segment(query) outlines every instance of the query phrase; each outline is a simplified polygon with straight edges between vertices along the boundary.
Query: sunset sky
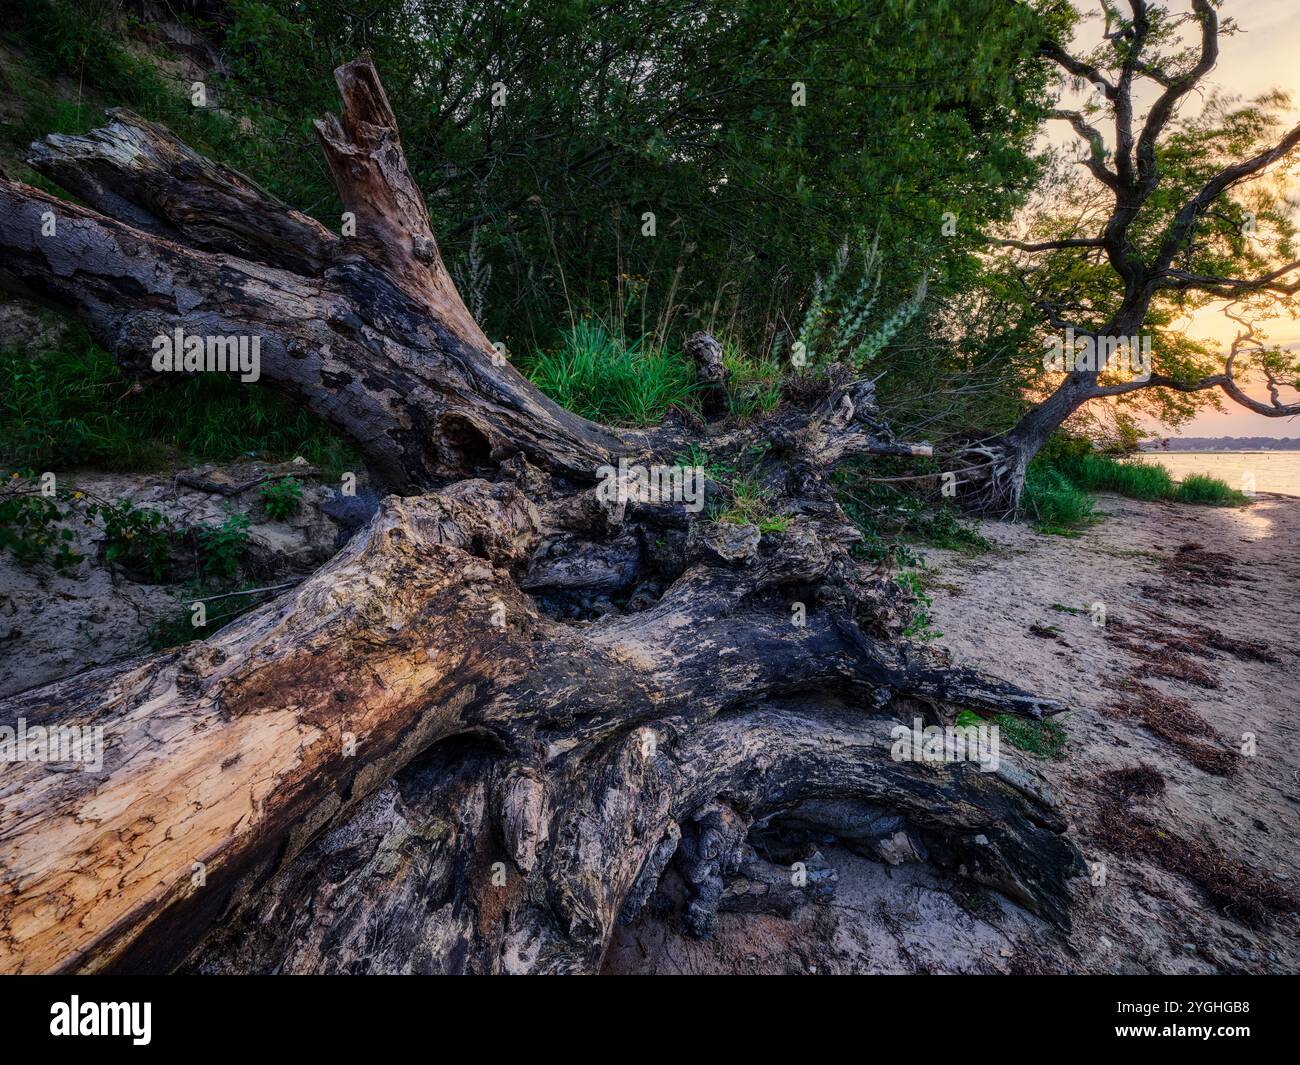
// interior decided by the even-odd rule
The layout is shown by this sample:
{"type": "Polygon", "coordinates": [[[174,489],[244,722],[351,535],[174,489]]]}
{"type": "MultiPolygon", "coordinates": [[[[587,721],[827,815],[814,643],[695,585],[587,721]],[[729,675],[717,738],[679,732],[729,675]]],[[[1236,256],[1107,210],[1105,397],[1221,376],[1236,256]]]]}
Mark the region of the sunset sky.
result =
{"type": "MultiPolygon", "coordinates": [[[[1289,92],[1294,102],[1300,101],[1300,0],[1229,0],[1220,10],[1220,18],[1233,17],[1241,29],[1236,35],[1221,38],[1219,61],[1204,84],[1248,98],[1277,87],[1289,92]]],[[[1232,436],[1253,435],[1300,438],[1300,418],[1269,418],[1252,413],[1225,399],[1225,411],[1201,413],[1177,434],[1187,436],[1232,436]]],[[[1194,337],[1218,339],[1226,348],[1235,334],[1235,324],[1221,316],[1222,304],[1214,304],[1188,322],[1188,333],[1194,337]]],[[[1287,315],[1261,324],[1270,343],[1300,347],[1300,321],[1287,315]]],[[[1078,35],[1080,52],[1092,47],[1100,37],[1100,20],[1096,17],[1081,24],[1078,35]]],[[[1053,139],[1064,143],[1073,136],[1065,122],[1053,123],[1053,139]]],[[[1289,123],[1300,122],[1300,106],[1292,106],[1289,123]]],[[[1191,94],[1182,108],[1198,107],[1198,94],[1191,94]]],[[[1262,385],[1247,386],[1249,393],[1267,397],[1262,385]]],[[[1172,0],[1175,7],[1183,7],[1183,0],[1172,0]]],[[[1295,398],[1287,388],[1283,399],[1295,398]]]]}

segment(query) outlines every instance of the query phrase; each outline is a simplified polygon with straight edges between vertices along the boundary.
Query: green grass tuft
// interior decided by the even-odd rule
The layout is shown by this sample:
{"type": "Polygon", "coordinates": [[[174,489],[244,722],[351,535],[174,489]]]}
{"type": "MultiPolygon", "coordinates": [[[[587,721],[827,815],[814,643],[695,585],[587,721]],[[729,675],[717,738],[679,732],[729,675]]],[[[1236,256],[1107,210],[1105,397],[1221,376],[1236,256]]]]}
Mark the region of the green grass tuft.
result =
{"type": "Polygon", "coordinates": [[[583,320],[564,335],[562,345],[554,350],[538,352],[522,358],[520,367],[539,389],[562,406],[592,420],[621,426],[644,427],[657,424],[672,406],[694,408],[694,371],[688,359],[680,352],[648,346],[645,338],[630,342],[612,333],[599,321],[583,320]]]}
{"type": "Polygon", "coordinates": [[[1240,505],[1248,501],[1245,495],[1233,489],[1225,481],[1203,474],[1192,475],[1177,483],[1165,468],[1157,464],[1115,457],[1084,449],[1076,445],[1060,447],[1036,465],[1054,470],[1076,488],[1088,492],[1109,492],[1141,500],[1167,500],[1186,503],[1223,506],[1240,505]]]}
{"type": "Polygon", "coordinates": [[[1188,474],[1177,486],[1176,500],[1181,502],[1206,505],[1225,506],[1243,505],[1248,502],[1248,497],[1243,493],[1232,488],[1222,480],[1205,474],[1188,474]]]}
{"type": "Polygon", "coordinates": [[[1022,498],[1022,506],[1038,531],[1060,535],[1077,535],[1077,530],[1095,522],[1097,518],[1092,497],[1072,483],[1057,468],[1031,464],[1027,472],[1022,498]]]}
{"type": "Polygon", "coordinates": [[[248,455],[279,461],[300,455],[328,476],[361,468],[361,459],[327,424],[264,387],[249,385],[223,375],[198,374],[176,382],[154,383],[137,393],[108,353],[78,333],[51,350],[35,356],[15,350],[0,351],[0,465],[41,470],[83,467],[115,471],[153,470],[184,463],[233,460],[248,455]]]}
{"type": "MultiPolygon", "coordinates": [[[[1063,726],[1051,718],[1036,720],[1008,714],[997,714],[991,722],[998,727],[1001,739],[1011,746],[1036,756],[1056,761],[1064,761],[1067,735],[1063,726]]],[[[977,727],[985,722],[984,718],[970,710],[961,710],[955,720],[956,727],[977,727]]]]}

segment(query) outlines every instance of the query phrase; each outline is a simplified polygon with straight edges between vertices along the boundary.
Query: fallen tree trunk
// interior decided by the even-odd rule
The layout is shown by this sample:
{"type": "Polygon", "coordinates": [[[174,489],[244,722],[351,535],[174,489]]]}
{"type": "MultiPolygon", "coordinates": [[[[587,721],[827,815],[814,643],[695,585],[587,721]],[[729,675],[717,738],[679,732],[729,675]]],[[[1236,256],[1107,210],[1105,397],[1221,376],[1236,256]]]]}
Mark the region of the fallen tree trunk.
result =
{"type": "MultiPolygon", "coordinates": [[[[322,142],[358,237],[339,240],[234,173],[196,156],[164,131],[123,113],[87,138],[48,138],[31,159],[92,206],[79,208],[16,183],[0,182],[0,207],[12,221],[0,238],[0,284],[77,312],[126,365],[145,374],[148,336],[178,327],[201,335],[258,332],[266,378],[349,431],[393,487],[413,495],[386,499],[368,527],[314,577],[200,644],[87,672],[0,703],[0,724],[101,726],[107,743],[102,773],[18,762],[0,778],[0,971],[97,971],[590,971],[598,967],[615,921],[634,917],[671,863],[692,890],[691,925],[705,935],[753,832],[790,818],[841,835],[886,813],[905,823],[935,861],[1001,890],[1057,924],[1069,923],[1070,882],[1082,865],[1046,790],[1004,750],[996,772],[969,762],[927,763],[896,758],[891,733],[917,717],[942,724],[960,707],[1037,716],[1060,708],[1032,694],[933,659],[906,643],[898,589],[853,559],[858,532],[838,508],[827,477],[836,463],[860,453],[927,454],[928,447],[897,442],[879,417],[871,387],[834,371],[800,385],[778,412],[757,426],[710,426],[684,418],[645,433],[599,427],[557,408],[498,356],[466,311],[444,268],[374,69],[365,60],[339,69],[344,118],[320,123],[322,142]],[[618,461],[665,462],[694,443],[746,474],[772,513],[770,522],[718,521],[658,492],[608,493],[599,468],[618,461]],[[261,220],[246,226],[231,203],[261,220]]],[[[729,505],[727,484],[706,485],[714,512],[729,505]]],[[[700,359],[713,389],[726,387],[712,360],[700,359]]],[[[790,891],[763,890],[788,908],[790,891]]]]}

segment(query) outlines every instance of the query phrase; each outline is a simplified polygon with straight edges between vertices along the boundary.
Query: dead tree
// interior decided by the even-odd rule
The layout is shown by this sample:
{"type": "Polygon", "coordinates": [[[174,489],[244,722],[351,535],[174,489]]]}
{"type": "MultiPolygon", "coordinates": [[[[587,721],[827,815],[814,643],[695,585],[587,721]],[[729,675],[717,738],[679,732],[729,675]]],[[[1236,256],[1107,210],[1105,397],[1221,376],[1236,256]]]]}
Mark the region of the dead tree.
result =
{"type": "Polygon", "coordinates": [[[591,971],[598,967],[616,919],[633,917],[674,861],[696,893],[692,913],[703,930],[751,832],[793,820],[841,835],[886,813],[902,819],[935,862],[1003,891],[1053,922],[1068,924],[1071,881],[1082,863],[1048,792],[1005,748],[999,770],[893,760],[889,731],[900,722],[949,720],[956,707],[1039,716],[1057,705],[925,655],[902,640],[897,588],[853,559],[856,530],[836,505],[827,474],[854,454],[925,452],[895,440],[878,415],[870,387],[830,372],[761,424],[736,428],[678,418],[645,433],[601,427],[556,407],[499,356],[465,308],[445,269],[374,68],[364,59],[338,69],[344,112],[316,127],[356,237],[341,239],[231,170],[195,155],[164,130],[123,111],[86,137],[50,136],[32,149],[32,164],[89,205],[79,206],[17,183],[0,181],[0,284],[76,313],[127,368],[148,376],[151,337],[172,333],[261,336],[262,377],[348,432],[393,490],[371,522],[313,577],[201,643],[92,669],[0,705],[0,724],[103,726],[107,750],[100,774],[18,762],[0,774],[0,970],[9,971],[591,971]],[[748,462],[782,516],[783,532],[717,521],[670,498],[601,492],[599,468],[612,462],[669,463],[694,442],[726,462],[748,462]]]}

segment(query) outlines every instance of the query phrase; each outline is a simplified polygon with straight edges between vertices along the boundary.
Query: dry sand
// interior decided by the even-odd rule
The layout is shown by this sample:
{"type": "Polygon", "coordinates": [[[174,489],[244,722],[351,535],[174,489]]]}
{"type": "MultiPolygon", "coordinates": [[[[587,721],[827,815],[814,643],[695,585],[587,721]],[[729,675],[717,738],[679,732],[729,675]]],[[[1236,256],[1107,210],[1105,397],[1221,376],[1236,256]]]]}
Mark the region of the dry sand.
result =
{"type": "Polygon", "coordinates": [[[953,658],[1065,701],[1072,709],[1059,717],[1068,735],[1064,760],[1034,759],[1060,792],[1074,837],[1100,883],[1080,882],[1073,929],[1065,935],[1004,899],[916,863],[891,868],[830,847],[824,854],[840,878],[834,902],[804,906],[790,919],[723,914],[713,942],[690,941],[672,915],[648,914],[617,935],[606,962],[607,972],[1295,972],[1300,961],[1295,898],[1300,892],[1300,741],[1296,725],[1300,686],[1295,667],[1300,638],[1300,498],[1262,494],[1248,507],[1222,509],[1101,497],[1106,520],[1073,539],[1042,535],[1023,525],[989,523],[983,528],[996,550],[979,556],[929,552],[930,586],[940,641],[953,658]],[[1105,606],[1106,625],[1094,624],[1095,603],[1105,606]]]}

